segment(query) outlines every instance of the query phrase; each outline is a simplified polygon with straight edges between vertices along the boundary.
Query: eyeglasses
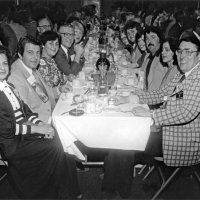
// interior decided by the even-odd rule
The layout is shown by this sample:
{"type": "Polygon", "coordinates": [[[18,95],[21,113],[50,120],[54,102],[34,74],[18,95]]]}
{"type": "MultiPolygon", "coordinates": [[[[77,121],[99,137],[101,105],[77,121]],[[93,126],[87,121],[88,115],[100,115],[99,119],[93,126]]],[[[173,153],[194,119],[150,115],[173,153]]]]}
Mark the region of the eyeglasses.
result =
{"type": "Polygon", "coordinates": [[[75,34],[73,33],[66,33],[68,32],[64,33],[58,32],[65,37],[74,37],[75,34]]]}
{"type": "Polygon", "coordinates": [[[51,25],[40,25],[42,26],[38,26],[38,27],[46,29],[49,28],[51,28],[51,25]]]}
{"type": "Polygon", "coordinates": [[[179,56],[183,54],[183,53],[187,56],[191,56],[193,52],[194,53],[199,51],[192,51],[185,49],[180,50],[182,49],[180,49],[176,51],[177,55],[179,55],[179,56]]]}

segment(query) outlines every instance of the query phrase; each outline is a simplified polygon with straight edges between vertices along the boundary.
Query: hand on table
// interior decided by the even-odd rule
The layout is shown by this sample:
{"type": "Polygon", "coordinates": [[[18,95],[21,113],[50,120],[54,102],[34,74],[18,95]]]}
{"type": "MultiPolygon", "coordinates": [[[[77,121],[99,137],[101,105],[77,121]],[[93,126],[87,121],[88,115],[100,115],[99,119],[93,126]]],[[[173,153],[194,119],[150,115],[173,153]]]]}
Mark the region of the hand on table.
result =
{"type": "Polygon", "coordinates": [[[74,74],[69,74],[67,78],[68,80],[68,81],[72,82],[76,77],[74,74]]]}
{"type": "Polygon", "coordinates": [[[146,117],[151,117],[150,109],[149,111],[148,109],[141,106],[136,106],[138,107],[134,107],[132,110],[132,111],[135,116],[146,117]]]}
{"type": "Polygon", "coordinates": [[[120,96],[116,96],[116,100],[117,99],[115,103],[115,106],[117,106],[121,104],[124,104],[129,102],[129,98],[128,97],[120,96]]]}
{"type": "Polygon", "coordinates": [[[160,132],[161,131],[161,127],[159,126],[157,126],[153,124],[152,126],[151,124],[150,130],[151,128],[151,132],[160,132]]]}
{"type": "Polygon", "coordinates": [[[137,95],[132,92],[131,93],[129,96],[129,102],[134,104],[138,104],[140,101],[138,95],[137,95]]]}
{"type": "Polygon", "coordinates": [[[69,84],[67,83],[59,87],[60,92],[62,93],[66,93],[72,91],[72,86],[69,84]]]}

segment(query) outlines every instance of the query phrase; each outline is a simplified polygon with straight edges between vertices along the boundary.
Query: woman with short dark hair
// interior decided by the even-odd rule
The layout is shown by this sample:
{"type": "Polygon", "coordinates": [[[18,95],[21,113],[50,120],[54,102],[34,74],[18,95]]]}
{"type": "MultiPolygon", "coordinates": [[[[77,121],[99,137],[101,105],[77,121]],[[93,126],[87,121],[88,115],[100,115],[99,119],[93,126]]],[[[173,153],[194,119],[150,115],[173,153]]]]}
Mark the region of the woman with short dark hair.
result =
{"type": "MultiPolygon", "coordinates": [[[[45,31],[40,37],[40,41],[42,45],[42,53],[40,61],[40,64],[38,69],[44,80],[46,81],[47,85],[54,88],[59,86],[65,83],[65,75],[57,68],[57,64],[55,62],[54,57],[57,53],[61,43],[61,39],[59,35],[55,32],[51,31],[45,31]]],[[[60,89],[61,91],[62,89],[62,85],[60,89]]]]}

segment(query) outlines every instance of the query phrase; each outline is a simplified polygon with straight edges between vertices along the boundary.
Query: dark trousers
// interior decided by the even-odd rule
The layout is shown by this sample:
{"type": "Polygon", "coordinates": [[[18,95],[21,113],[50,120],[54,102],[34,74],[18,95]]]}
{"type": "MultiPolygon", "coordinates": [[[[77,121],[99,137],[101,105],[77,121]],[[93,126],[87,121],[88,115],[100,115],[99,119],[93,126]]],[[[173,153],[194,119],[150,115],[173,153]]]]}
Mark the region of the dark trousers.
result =
{"type": "Polygon", "coordinates": [[[20,198],[30,199],[55,198],[74,198],[80,194],[79,186],[78,181],[76,170],[75,162],[73,158],[68,154],[64,153],[63,148],[57,135],[52,139],[45,139],[36,137],[35,138],[33,134],[29,135],[25,135],[23,140],[19,144],[15,152],[12,156],[8,158],[9,165],[8,174],[9,179],[11,184],[20,198]]]}
{"type": "Polygon", "coordinates": [[[162,136],[161,132],[151,132],[146,148],[144,152],[138,151],[116,150],[111,150],[105,160],[105,170],[104,179],[102,185],[102,191],[111,193],[118,192],[122,198],[127,198],[130,196],[131,190],[131,186],[133,178],[133,168],[135,164],[139,164],[150,163],[152,162],[154,156],[161,156],[162,154],[162,136]]]}

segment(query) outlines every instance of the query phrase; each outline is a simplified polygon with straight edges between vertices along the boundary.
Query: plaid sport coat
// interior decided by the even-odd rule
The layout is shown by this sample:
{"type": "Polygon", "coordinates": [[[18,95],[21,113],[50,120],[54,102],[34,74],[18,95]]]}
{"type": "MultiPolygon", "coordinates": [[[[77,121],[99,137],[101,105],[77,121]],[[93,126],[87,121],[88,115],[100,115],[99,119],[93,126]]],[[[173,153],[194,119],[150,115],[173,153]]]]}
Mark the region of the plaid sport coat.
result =
{"type": "Polygon", "coordinates": [[[200,119],[199,115],[200,111],[200,62],[188,76],[180,83],[178,83],[182,75],[180,72],[177,73],[171,82],[162,88],[158,90],[150,92],[143,93],[139,95],[140,101],[146,103],[150,105],[163,102],[164,98],[166,100],[166,104],[165,108],[156,109],[153,117],[155,125],[162,127],[163,134],[162,139],[163,137],[163,156],[165,164],[169,166],[186,166],[193,165],[200,162],[200,119]]]}

